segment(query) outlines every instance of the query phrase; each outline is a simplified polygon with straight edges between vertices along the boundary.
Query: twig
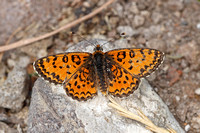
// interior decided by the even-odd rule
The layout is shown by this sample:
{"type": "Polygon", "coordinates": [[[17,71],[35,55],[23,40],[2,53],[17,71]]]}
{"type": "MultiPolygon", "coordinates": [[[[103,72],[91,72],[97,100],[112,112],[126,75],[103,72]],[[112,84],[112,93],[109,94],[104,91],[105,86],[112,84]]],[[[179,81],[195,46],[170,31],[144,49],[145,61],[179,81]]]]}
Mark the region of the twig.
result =
{"type": "Polygon", "coordinates": [[[116,0],[110,0],[104,4],[100,7],[95,10],[89,14],[82,17],[62,27],[61,27],[58,29],[46,34],[42,35],[38,37],[22,40],[19,41],[6,46],[1,46],[0,48],[0,52],[6,51],[16,48],[32,43],[46,38],[56,34],[60,32],[61,31],[65,30],[74,26],[88,19],[93,17],[94,16],[99,13],[108,6],[116,0]]]}
{"type": "Polygon", "coordinates": [[[153,123],[149,118],[142,113],[142,111],[138,110],[136,110],[138,115],[135,114],[125,109],[116,102],[112,98],[108,96],[108,97],[111,102],[110,101],[109,106],[113,107],[113,108],[117,109],[117,112],[121,115],[128,118],[135,120],[147,126],[146,127],[146,128],[154,132],[159,133],[176,133],[176,131],[170,128],[169,129],[165,129],[160,127],[158,127],[154,124],[153,123]]]}

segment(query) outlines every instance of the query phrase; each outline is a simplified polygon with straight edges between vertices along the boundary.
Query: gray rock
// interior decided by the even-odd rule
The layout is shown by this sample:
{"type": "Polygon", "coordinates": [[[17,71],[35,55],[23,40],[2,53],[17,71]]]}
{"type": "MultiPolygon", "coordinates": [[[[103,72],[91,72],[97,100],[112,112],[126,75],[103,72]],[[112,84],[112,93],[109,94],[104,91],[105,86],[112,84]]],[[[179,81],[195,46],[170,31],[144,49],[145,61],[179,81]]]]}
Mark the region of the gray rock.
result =
{"type": "Polygon", "coordinates": [[[160,34],[162,34],[163,30],[163,27],[160,25],[153,25],[151,26],[148,28],[143,30],[145,31],[142,31],[142,34],[144,34],[146,40],[149,40],[154,37],[160,34]]]}
{"type": "Polygon", "coordinates": [[[195,90],[195,94],[200,95],[200,88],[198,88],[195,90]]]}
{"type": "Polygon", "coordinates": [[[166,44],[162,39],[156,38],[154,38],[150,40],[146,43],[146,45],[148,48],[152,48],[157,49],[162,51],[166,51],[167,47],[166,48],[166,44]]]}
{"type": "Polygon", "coordinates": [[[118,3],[116,3],[116,8],[115,8],[117,12],[117,13],[121,18],[124,14],[124,10],[122,5],[118,3]]]}
{"type": "Polygon", "coordinates": [[[2,122],[0,122],[0,133],[17,133],[19,132],[15,129],[9,127],[9,126],[2,122]]]}
{"type": "Polygon", "coordinates": [[[27,89],[26,82],[27,78],[27,74],[26,69],[25,69],[21,67],[16,66],[8,75],[8,76],[6,80],[0,88],[0,107],[11,109],[17,111],[21,109],[23,104],[23,102],[25,99],[28,91],[27,89]]]}
{"type": "Polygon", "coordinates": [[[192,41],[187,43],[180,46],[177,52],[178,54],[183,55],[186,59],[186,60],[192,64],[198,62],[199,57],[198,57],[200,53],[200,47],[196,41],[192,40],[192,41]]]}
{"type": "Polygon", "coordinates": [[[135,2],[129,2],[129,4],[125,4],[125,10],[127,10],[129,14],[135,14],[133,15],[138,14],[140,13],[140,12],[137,6],[137,3],[135,2]]]}
{"type": "Polygon", "coordinates": [[[30,56],[34,57],[37,56],[35,57],[40,58],[46,56],[47,56],[47,46],[48,48],[51,44],[52,46],[52,38],[46,38],[48,39],[44,39],[40,41],[36,42],[35,42],[31,45],[29,45],[25,47],[21,47],[20,50],[20,51],[25,53],[30,56]]]}
{"type": "Polygon", "coordinates": [[[140,14],[146,18],[150,18],[149,17],[151,13],[149,11],[145,10],[141,11],[140,14]]]}
{"type": "Polygon", "coordinates": [[[196,25],[197,29],[200,29],[200,23],[199,23],[196,25]]]}
{"type": "Polygon", "coordinates": [[[118,28],[117,26],[117,30],[119,33],[123,33],[124,32],[127,36],[132,37],[133,35],[137,35],[138,33],[138,31],[134,30],[132,27],[128,26],[119,26],[118,28]]]}
{"type": "MultiPolygon", "coordinates": [[[[29,110],[28,127],[28,133],[43,132],[86,132],[90,133],[93,132],[97,133],[116,132],[123,132],[150,133],[151,131],[147,130],[143,125],[138,123],[134,121],[123,117],[117,114],[115,110],[108,106],[109,100],[104,96],[100,93],[94,98],[90,100],[83,102],[79,102],[67,96],[62,86],[56,86],[46,82],[40,77],[35,83],[33,90],[30,108],[29,110]]],[[[121,98],[114,98],[119,104],[133,112],[135,111],[135,108],[142,110],[156,125],[164,127],[170,127],[174,129],[179,133],[183,133],[184,132],[181,128],[159,96],[156,94],[146,80],[142,80],[140,87],[131,95],[127,97],[121,98]]],[[[85,52],[90,51],[95,47],[87,42],[82,42],[77,45],[67,50],[70,51],[74,50],[78,51],[80,50],[85,52]]],[[[112,49],[116,45],[104,43],[107,41],[99,40],[88,41],[93,44],[96,43],[104,44],[104,48],[106,51],[112,49]]]]}
{"type": "Polygon", "coordinates": [[[183,4],[183,0],[179,0],[173,1],[175,0],[169,0],[167,3],[167,8],[169,8],[169,9],[174,11],[179,10],[179,11],[183,9],[184,5],[183,4]]]}
{"type": "MultiPolygon", "coordinates": [[[[129,7],[130,12],[135,13],[133,14],[138,14],[139,12],[139,8],[138,10],[137,3],[135,2],[131,2],[130,5],[130,9],[129,7]]],[[[128,5],[129,5],[129,4],[128,3],[128,5]]]]}
{"type": "Polygon", "coordinates": [[[154,23],[154,24],[158,24],[162,19],[163,18],[162,14],[161,14],[158,12],[153,12],[151,18],[154,23]]]}
{"type": "Polygon", "coordinates": [[[30,57],[22,55],[17,55],[19,56],[14,55],[13,58],[11,53],[11,58],[8,59],[7,62],[8,67],[11,69],[17,66],[17,67],[26,68],[27,66],[30,62],[30,57]]]}
{"type": "Polygon", "coordinates": [[[135,28],[143,25],[145,21],[145,18],[143,16],[137,15],[134,17],[133,24],[133,25],[135,28]]]}
{"type": "Polygon", "coordinates": [[[4,83],[5,79],[6,67],[4,63],[2,61],[0,64],[0,86],[4,83]]]}

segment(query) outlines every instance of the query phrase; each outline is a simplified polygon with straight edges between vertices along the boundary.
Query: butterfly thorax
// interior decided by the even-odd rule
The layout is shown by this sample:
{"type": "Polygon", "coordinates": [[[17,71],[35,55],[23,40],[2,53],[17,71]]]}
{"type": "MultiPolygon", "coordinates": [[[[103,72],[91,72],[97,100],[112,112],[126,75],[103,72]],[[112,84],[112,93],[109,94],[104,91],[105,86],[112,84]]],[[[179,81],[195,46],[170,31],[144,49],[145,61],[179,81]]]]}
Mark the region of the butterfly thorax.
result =
{"type": "MultiPolygon", "coordinates": [[[[105,63],[104,59],[105,60],[104,54],[100,49],[98,50],[98,44],[96,48],[97,48],[97,49],[93,54],[94,64],[96,71],[97,77],[97,81],[99,85],[100,89],[100,91],[104,94],[106,94],[107,90],[107,87],[105,75],[106,71],[105,70],[105,64],[103,63],[105,63]]],[[[100,46],[99,48],[101,48],[100,46]]]]}

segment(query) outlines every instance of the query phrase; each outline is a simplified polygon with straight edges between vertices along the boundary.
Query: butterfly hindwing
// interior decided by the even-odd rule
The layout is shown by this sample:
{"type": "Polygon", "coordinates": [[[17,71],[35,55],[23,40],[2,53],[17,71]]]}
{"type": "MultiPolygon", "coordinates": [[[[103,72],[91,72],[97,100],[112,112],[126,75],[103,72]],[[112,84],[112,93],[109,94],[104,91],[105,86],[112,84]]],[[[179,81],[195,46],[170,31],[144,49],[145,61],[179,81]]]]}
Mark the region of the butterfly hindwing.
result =
{"type": "Polygon", "coordinates": [[[66,80],[64,84],[64,88],[66,91],[66,93],[74,99],[79,100],[79,101],[86,100],[93,97],[93,96],[97,95],[96,80],[94,67],[92,63],[92,61],[90,61],[82,66],[70,79],[66,80]]]}
{"type": "Polygon", "coordinates": [[[115,62],[125,69],[134,76],[137,77],[144,77],[148,75],[156,69],[162,62],[164,57],[164,53],[160,52],[159,50],[151,49],[117,49],[119,50],[115,50],[109,51],[105,53],[106,57],[113,61],[114,62],[115,62]]]}
{"type": "Polygon", "coordinates": [[[46,80],[47,80],[51,83],[60,84],[62,84],[67,77],[67,79],[69,78],[78,70],[80,66],[84,64],[91,56],[91,54],[89,53],[82,53],[76,52],[78,53],[66,53],[49,56],[39,59],[34,63],[34,67],[38,74],[46,80]]]}
{"type": "Polygon", "coordinates": [[[133,91],[137,89],[139,85],[140,81],[140,79],[135,77],[132,75],[126,70],[114,62],[106,61],[107,63],[106,67],[108,71],[107,75],[108,79],[108,94],[112,94],[112,95],[120,97],[125,96],[127,96],[133,93],[133,91]]]}

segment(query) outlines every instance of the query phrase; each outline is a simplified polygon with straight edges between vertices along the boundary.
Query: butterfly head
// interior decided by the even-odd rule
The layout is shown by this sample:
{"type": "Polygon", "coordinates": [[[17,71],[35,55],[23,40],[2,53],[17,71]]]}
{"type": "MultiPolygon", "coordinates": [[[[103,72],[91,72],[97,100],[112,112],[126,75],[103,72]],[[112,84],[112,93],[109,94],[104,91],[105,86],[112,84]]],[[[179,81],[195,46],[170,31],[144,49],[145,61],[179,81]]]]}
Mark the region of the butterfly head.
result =
{"type": "Polygon", "coordinates": [[[103,49],[99,44],[95,46],[97,47],[94,48],[94,51],[103,51],[103,49]]]}

